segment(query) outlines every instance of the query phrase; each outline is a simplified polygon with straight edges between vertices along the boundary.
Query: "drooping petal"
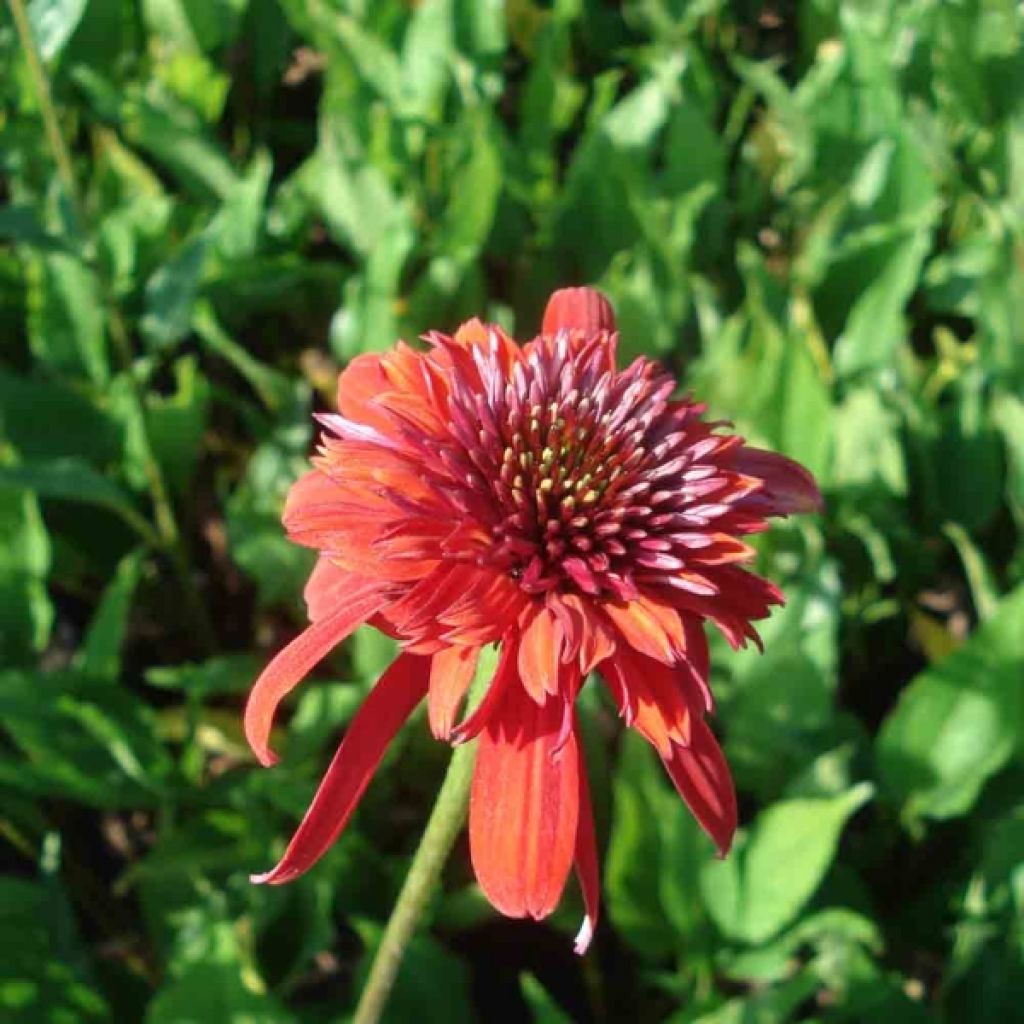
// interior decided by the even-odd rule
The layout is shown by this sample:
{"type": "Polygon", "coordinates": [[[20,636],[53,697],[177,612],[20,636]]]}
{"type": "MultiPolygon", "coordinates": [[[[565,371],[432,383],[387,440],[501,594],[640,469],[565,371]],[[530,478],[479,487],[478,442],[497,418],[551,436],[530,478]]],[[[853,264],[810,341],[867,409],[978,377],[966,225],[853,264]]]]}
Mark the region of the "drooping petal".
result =
{"type": "Polygon", "coordinates": [[[365,581],[334,564],[327,555],[321,555],[316,564],[305,586],[303,594],[310,622],[318,622],[349,601],[353,589],[365,581]]]}
{"type": "Polygon", "coordinates": [[[549,299],[543,316],[542,333],[546,335],[556,334],[561,329],[580,330],[589,335],[602,331],[613,332],[616,328],[615,314],[609,301],[602,293],[587,287],[564,288],[553,293],[549,299]]]}
{"type": "Polygon", "coordinates": [[[685,650],[685,636],[678,612],[673,608],[649,596],[642,596],[628,602],[604,604],[604,610],[622,636],[635,650],[668,664],[672,664],[680,653],[685,650]]]}
{"type": "Polygon", "coordinates": [[[588,779],[582,745],[577,740],[579,791],[579,810],[574,859],[576,872],[583,895],[586,915],[574,943],[574,950],[579,955],[583,955],[589,946],[598,922],[600,905],[600,877],[595,830],[588,779]]]}
{"type": "Polygon", "coordinates": [[[517,654],[516,641],[510,637],[501,647],[498,664],[492,679],[477,707],[452,730],[451,737],[452,744],[460,744],[475,738],[500,710],[507,688],[521,686],[516,666],[517,654]]]}
{"type": "Polygon", "coordinates": [[[254,883],[280,884],[293,880],[311,867],[335,841],[350,817],[392,739],[426,692],[429,669],[428,659],[408,654],[400,654],[376,684],[354,717],[306,813],[279,863],[268,872],[251,877],[254,883]]]}
{"type": "Polygon", "coordinates": [[[459,707],[472,681],[476,667],[480,648],[467,646],[451,646],[433,655],[431,662],[428,702],[428,718],[433,735],[440,740],[449,740],[458,712],[459,707]]]}
{"type": "Polygon", "coordinates": [[[732,460],[732,466],[744,474],[764,480],[764,487],[744,500],[767,506],[765,513],[771,515],[782,515],[820,511],[823,506],[822,496],[812,475],[800,464],[777,453],[744,445],[737,448],[732,460]]]}
{"type": "Polygon", "coordinates": [[[265,765],[272,765],[278,760],[269,747],[269,737],[276,709],[281,701],[327,653],[379,610],[383,603],[378,585],[364,580],[348,592],[345,602],[331,613],[316,621],[274,657],[255,682],[245,709],[244,726],[246,737],[258,760],[265,765]]]}
{"type": "Polygon", "coordinates": [[[674,745],[670,756],[662,759],[676,788],[698,821],[715,843],[721,856],[725,856],[730,847],[737,823],[737,808],[735,790],[727,762],[711,730],[699,715],[694,715],[691,722],[691,741],[688,747],[674,745]]]}
{"type": "Polygon", "coordinates": [[[550,700],[539,706],[519,684],[507,686],[502,700],[481,735],[471,794],[469,831],[471,858],[477,878],[488,900],[506,916],[542,918],[555,908],[565,885],[575,852],[580,795],[577,741],[572,732],[560,749],[556,750],[563,713],[562,701],[550,700]]]}
{"type": "Polygon", "coordinates": [[[703,695],[699,692],[687,692],[692,685],[692,671],[685,662],[670,666],[623,647],[601,665],[601,672],[619,705],[621,714],[628,725],[638,730],[658,751],[663,758],[670,755],[674,744],[687,744],[691,739],[692,706],[702,706],[703,695]]]}
{"type": "Polygon", "coordinates": [[[542,606],[534,610],[523,631],[519,646],[518,669],[523,685],[534,700],[540,703],[557,691],[558,685],[563,637],[563,629],[556,616],[546,607],[542,606]]]}

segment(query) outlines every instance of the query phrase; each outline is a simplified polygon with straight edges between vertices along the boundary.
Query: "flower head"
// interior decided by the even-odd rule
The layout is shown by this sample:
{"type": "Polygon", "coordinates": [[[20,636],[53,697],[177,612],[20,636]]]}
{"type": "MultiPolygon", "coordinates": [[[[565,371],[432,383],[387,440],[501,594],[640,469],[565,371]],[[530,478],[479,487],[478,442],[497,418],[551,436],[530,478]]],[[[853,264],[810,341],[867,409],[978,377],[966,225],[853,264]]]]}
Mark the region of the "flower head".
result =
{"type": "Polygon", "coordinates": [[[294,485],[283,516],[290,538],[321,553],[305,592],[311,626],[269,663],[252,690],[244,721],[249,742],[264,765],[274,763],[268,742],[275,707],[314,664],[362,623],[370,623],[398,640],[402,650],[356,715],[281,863],[256,880],[277,883],[295,878],[319,858],[343,828],[391,738],[424,696],[433,735],[454,742],[480,737],[470,805],[470,850],[477,877],[490,902],[507,915],[542,917],[554,910],[573,864],[580,878],[588,914],[576,946],[586,947],[598,913],[598,867],[586,774],[576,730],[574,700],[588,674],[595,670],[609,687],[624,720],[654,745],[681,796],[724,855],[737,825],[735,795],[727,764],[704,717],[712,710],[704,620],[710,620],[734,647],[759,640],[753,624],[783,599],[776,587],[743,567],[754,554],[741,537],[765,530],[767,517],[816,509],[821,497],[806,470],[782,456],[750,447],[688,399],[673,399],[675,380],[648,358],[617,370],[614,313],[605,297],[581,287],[553,294],[539,336],[521,347],[498,328],[472,319],[451,336],[431,333],[427,352],[399,344],[388,353],[358,356],[339,377],[338,413],[319,417],[325,430],[312,470],[294,485]],[[499,664],[482,700],[469,716],[458,718],[482,647],[500,644],[499,664]]]}

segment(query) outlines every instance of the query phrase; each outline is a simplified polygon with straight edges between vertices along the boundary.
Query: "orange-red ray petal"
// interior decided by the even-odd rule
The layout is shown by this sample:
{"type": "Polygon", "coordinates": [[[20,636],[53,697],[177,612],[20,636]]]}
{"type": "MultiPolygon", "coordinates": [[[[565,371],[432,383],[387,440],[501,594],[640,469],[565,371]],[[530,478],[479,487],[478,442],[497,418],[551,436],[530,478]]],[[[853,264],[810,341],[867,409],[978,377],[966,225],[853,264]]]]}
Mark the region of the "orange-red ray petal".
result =
{"type": "Polygon", "coordinates": [[[348,602],[353,589],[361,585],[365,581],[333,563],[328,556],[321,554],[305,586],[303,594],[309,619],[312,623],[324,618],[335,610],[348,602]]]}
{"type": "Polygon", "coordinates": [[[471,792],[469,833],[471,857],[477,878],[488,900],[505,916],[543,918],[556,907],[574,859],[580,796],[578,747],[574,733],[556,750],[564,711],[562,701],[550,700],[539,706],[519,684],[506,687],[503,699],[482,732],[471,792]]]}
{"type": "Polygon", "coordinates": [[[577,955],[584,955],[594,934],[599,916],[600,902],[600,878],[596,838],[588,779],[582,745],[577,739],[579,794],[579,812],[574,855],[575,869],[582,891],[586,913],[583,923],[575,939],[574,948],[577,955]]]}
{"type": "Polygon", "coordinates": [[[542,334],[551,335],[562,329],[579,329],[589,334],[605,331],[611,332],[616,329],[615,315],[609,300],[597,290],[585,287],[559,289],[550,296],[545,310],[542,325],[542,334]]]}
{"type": "Polygon", "coordinates": [[[563,627],[556,617],[548,608],[542,606],[534,610],[525,627],[520,640],[518,656],[518,669],[523,685],[532,698],[540,704],[557,691],[563,638],[563,627]]]}
{"type": "Polygon", "coordinates": [[[429,666],[426,658],[401,653],[376,684],[354,717],[306,813],[279,863],[268,872],[251,877],[253,882],[279,884],[293,880],[311,867],[335,841],[350,817],[392,739],[426,692],[429,666]]]}
{"type": "Polygon", "coordinates": [[[275,656],[256,680],[245,708],[244,727],[247,739],[257,758],[265,765],[272,765],[277,759],[269,747],[269,737],[276,709],[280,702],[327,653],[379,610],[383,602],[378,584],[363,581],[350,589],[343,604],[331,613],[316,621],[275,656]]]}
{"type": "Polygon", "coordinates": [[[672,664],[680,653],[685,650],[685,635],[679,615],[675,609],[648,596],[640,596],[631,601],[619,604],[609,602],[604,605],[604,610],[620,634],[634,649],[666,664],[672,664]]]}
{"type": "Polygon", "coordinates": [[[658,751],[663,758],[670,756],[674,743],[686,745],[691,739],[692,709],[704,699],[695,686],[690,694],[687,689],[693,686],[691,668],[685,664],[667,666],[653,659],[645,657],[628,648],[622,648],[602,666],[601,670],[620,706],[621,712],[628,725],[638,730],[658,751]]]}
{"type": "Polygon", "coordinates": [[[473,646],[452,646],[432,655],[428,696],[428,716],[431,729],[437,739],[449,741],[459,707],[472,681],[481,648],[473,646]]]}
{"type": "Polygon", "coordinates": [[[687,747],[674,745],[670,756],[662,759],[676,788],[698,821],[715,843],[722,857],[729,851],[737,823],[737,808],[735,790],[727,762],[711,730],[700,716],[694,716],[691,723],[691,741],[687,747]]]}

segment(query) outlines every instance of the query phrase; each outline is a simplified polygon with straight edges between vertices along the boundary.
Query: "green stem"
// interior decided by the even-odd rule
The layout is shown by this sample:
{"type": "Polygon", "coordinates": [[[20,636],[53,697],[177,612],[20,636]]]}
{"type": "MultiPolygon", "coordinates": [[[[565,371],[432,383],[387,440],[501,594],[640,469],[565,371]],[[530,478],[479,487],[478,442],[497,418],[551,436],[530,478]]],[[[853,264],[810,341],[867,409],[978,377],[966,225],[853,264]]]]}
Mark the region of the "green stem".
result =
{"type": "Polygon", "coordinates": [[[465,821],[476,746],[475,742],[456,748],[422,838],[377,950],[353,1019],[353,1024],[377,1024],[382,1015],[399,970],[404,953],[428,902],[436,888],[442,868],[465,821]]]}
{"type": "MultiPolygon", "coordinates": [[[[216,638],[211,621],[193,583],[188,558],[162,471],[153,451],[145,425],[144,402],[132,369],[133,360],[129,335],[118,307],[111,296],[105,282],[101,282],[106,300],[110,333],[125,377],[133,407],[132,413],[139,425],[145,476],[153,508],[158,544],[170,563],[182,592],[184,608],[194,635],[205,652],[215,650],[216,638]]],[[[47,74],[35,44],[24,0],[9,0],[9,5],[36,95],[44,125],[45,134],[62,184],[75,215],[79,231],[85,228],[84,206],[79,196],[69,148],[62,133],[47,74]]]]}
{"type": "Polygon", "coordinates": [[[78,195],[70,153],[61,130],[48,77],[35,44],[24,0],[9,0],[9,5],[39,105],[47,141],[53,155],[62,184],[81,227],[82,221],[82,208],[78,195]]]}
{"type": "Polygon", "coordinates": [[[153,510],[159,545],[169,562],[176,578],[184,601],[184,610],[195,638],[205,654],[216,650],[216,635],[206,609],[194,585],[187,551],[179,529],[173,506],[162,470],[153,450],[145,424],[145,411],[143,398],[133,371],[133,360],[129,336],[118,308],[113,302],[108,301],[108,318],[111,335],[133,408],[132,413],[139,425],[142,461],[153,510]]]}

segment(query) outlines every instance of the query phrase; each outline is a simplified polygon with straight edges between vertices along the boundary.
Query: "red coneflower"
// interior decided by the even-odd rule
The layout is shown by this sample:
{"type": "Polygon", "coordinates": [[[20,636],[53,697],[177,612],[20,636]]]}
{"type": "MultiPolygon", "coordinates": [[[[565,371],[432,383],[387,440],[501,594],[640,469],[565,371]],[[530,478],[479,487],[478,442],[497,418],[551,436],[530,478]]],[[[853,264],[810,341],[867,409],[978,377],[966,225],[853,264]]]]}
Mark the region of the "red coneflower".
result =
{"type": "Polygon", "coordinates": [[[712,710],[704,620],[711,620],[735,648],[759,637],[751,624],[783,600],[776,586],[742,568],[754,553],[739,537],[766,529],[766,517],[819,508],[820,496],[811,475],[790,459],[754,448],[702,418],[705,408],[687,399],[673,400],[674,379],[648,358],[616,370],[614,314],[602,294],[582,288],[559,291],[549,301],[540,336],[521,347],[497,327],[472,320],[450,336],[430,333],[426,353],[400,343],[387,354],[356,357],[338,379],[338,414],[319,417],[325,430],[313,469],[293,486],[283,517],[290,538],[321,553],[304,593],[312,625],[273,659],[254,686],[244,717],[248,740],[263,765],[275,762],[267,742],[276,706],[322,657],[367,621],[399,641],[402,651],[375,686],[354,719],[280,864],[255,880],[282,884],[306,871],[338,837],[393,736],[425,695],[434,736],[456,743],[480,736],[469,811],[470,852],[479,883],[494,906],[508,916],[542,918],[553,910],[575,863],[588,915],[576,943],[585,950],[598,917],[598,870],[592,817],[574,712],[575,697],[590,672],[597,670],[609,687],[624,719],[655,746],[675,786],[723,855],[737,826],[735,794],[727,764],[704,716],[712,710]],[[500,644],[498,668],[479,706],[460,723],[459,712],[483,646],[500,644]]]}

